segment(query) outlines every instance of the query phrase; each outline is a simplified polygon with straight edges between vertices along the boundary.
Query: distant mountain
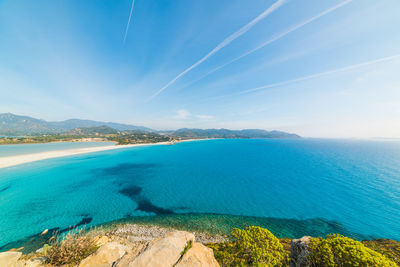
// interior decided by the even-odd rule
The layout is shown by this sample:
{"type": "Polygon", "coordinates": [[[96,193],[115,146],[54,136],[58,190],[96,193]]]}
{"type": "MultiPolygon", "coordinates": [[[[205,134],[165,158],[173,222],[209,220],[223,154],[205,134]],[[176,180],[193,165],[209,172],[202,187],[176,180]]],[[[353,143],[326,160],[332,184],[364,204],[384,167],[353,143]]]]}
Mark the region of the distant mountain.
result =
{"type": "Polygon", "coordinates": [[[167,133],[173,136],[188,138],[300,138],[300,136],[295,134],[278,131],[269,131],[258,129],[231,130],[227,129],[195,129],[183,128],[173,131],[167,133]]]}
{"type": "Polygon", "coordinates": [[[92,127],[107,126],[116,130],[123,131],[133,130],[146,131],[152,131],[152,129],[140,126],[136,126],[132,125],[109,122],[103,122],[88,120],[73,119],[57,122],[48,122],[44,120],[37,119],[27,116],[21,116],[9,113],[0,114],[0,135],[21,135],[44,134],[50,134],[61,133],[72,130],[78,128],[87,128],[92,127]]]}
{"type": "Polygon", "coordinates": [[[70,135],[102,135],[117,134],[120,132],[119,131],[110,127],[106,126],[102,125],[104,126],[88,127],[80,128],[76,128],[72,130],[65,132],[65,134],[70,135]]]}
{"type": "Polygon", "coordinates": [[[136,126],[127,124],[123,124],[111,122],[105,122],[88,120],[74,119],[70,119],[65,121],[57,122],[50,122],[51,124],[60,129],[64,131],[69,130],[76,128],[87,128],[92,127],[107,126],[114,129],[121,131],[131,131],[129,130],[138,131],[154,131],[151,129],[146,127],[140,126],[136,126]]]}
{"type": "Polygon", "coordinates": [[[10,136],[48,134],[58,134],[63,133],[79,135],[90,135],[115,134],[119,132],[127,132],[131,131],[150,132],[158,133],[175,137],[188,138],[301,138],[298,135],[279,131],[269,131],[258,129],[230,130],[228,129],[195,129],[184,128],[172,131],[156,131],[142,126],[138,126],[109,122],[104,122],[88,120],[73,119],[57,122],[50,122],[26,116],[21,116],[9,113],[0,114],[0,135],[10,136]]]}

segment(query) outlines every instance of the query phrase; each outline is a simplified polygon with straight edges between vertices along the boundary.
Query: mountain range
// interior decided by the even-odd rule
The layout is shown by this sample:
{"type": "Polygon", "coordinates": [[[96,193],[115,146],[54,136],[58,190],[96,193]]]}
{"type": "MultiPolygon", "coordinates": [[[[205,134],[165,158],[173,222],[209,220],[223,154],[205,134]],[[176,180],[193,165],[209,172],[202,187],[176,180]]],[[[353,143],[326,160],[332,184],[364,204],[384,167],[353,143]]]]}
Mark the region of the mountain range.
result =
{"type": "Polygon", "coordinates": [[[123,124],[111,122],[102,122],[90,120],[72,119],[56,122],[50,122],[43,120],[34,118],[27,116],[21,116],[10,113],[4,113],[0,115],[0,135],[24,135],[47,134],[54,134],[61,133],[72,130],[78,128],[83,128],[103,126],[107,126],[114,129],[121,131],[152,131],[152,129],[146,127],[123,124]]]}
{"type": "Polygon", "coordinates": [[[169,131],[158,131],[143,126],[139,126],[110,122],[105,122],[89,120],[72,119],[56,122],[51,122],[26,116],[21,116],[10,113],[0,114],[0,135],[7,136],[32,135],[69,133],[103,133],[112,134],[119,131],[132,131],[151,132],[183,138],[297,138],[301,137],[295,134],[278,131],[269,131],[258,129],[230,130],[228,129],[193,129],[185,128],[169,131]]]}

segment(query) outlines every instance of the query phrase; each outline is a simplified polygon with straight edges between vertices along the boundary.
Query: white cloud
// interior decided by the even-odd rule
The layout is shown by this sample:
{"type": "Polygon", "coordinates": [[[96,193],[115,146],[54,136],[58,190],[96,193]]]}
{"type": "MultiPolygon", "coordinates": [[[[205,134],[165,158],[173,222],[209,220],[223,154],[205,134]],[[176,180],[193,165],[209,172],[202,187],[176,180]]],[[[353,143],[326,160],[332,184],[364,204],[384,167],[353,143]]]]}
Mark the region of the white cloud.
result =
{"type": "Polygon", "coordinates": [[[349,71],[367,66],[383,62],[391,61],[400,58],[400,54],[396,54],[394,55],[385,57],[369,61],[356,64],[343,67],[340,68],[327,71],[306,76],[294,79],[284,81],[255,88],[249,89],[235,94],[243,94],[250,93],[261,90],[271,88],[282,86],[294,83],[300,82],[306,80],[337,73],[349,71]]]}
{"type": "Polygon", "coordinates": [[[212,50],[202,58],[192,65],[186,69],[170,81],[150,97],[150,100],[157,96],[167,88],[173,84],[179,79],[183,76],[190,71],[195,68],[210,57],[239,37],[248,31],[254,26],[281,6],[287,1],[285,0],[279,0],[273,4],[268,8],[262,12],[262,13],[247,24],[229,36],[220,43],[212,50]]]}
{"type": "Polygon", "coordinates": [[[292,32],[293,32],[305,26],[321,17],[322,17],[334,11],[339,8],[348,4],[354,0],[347,0],[334,6],[303,22],[294,26],[291,28],[269,39],[260,45],[229,61],[213,69],[191,83],[190,84],[197,82],[202,79],[219,70],[255,52],[261,49],[274,42],[279,40],[292,32]]]}
{"type": "Polygon", "coordinates": [[[193,114],[187,110],[183,109],[180,109],[175,111],[176,114],[172,117],[176,120],[186,120],[190,119],[195,120],[211,120],[215,118],[215,117],[211,115],[193,114]]]}
{"type": "Polygon", "coordinates": [[[134,6],[134,2],[136,1],[132,0],[132,2],[130,12],[129,18],[127,24],[125,31],[123,42],[123,44],[125,44],[127,35],[128,33],[129,28],[130,24],[133,11],[134,6]]]}
{"type": "Polygon", "coordinates": [[[175,119],[182,120],[189,119],[187,118],[191,117],[191,113],[188,111],[184,109],[181,109],[176,111],[176,115],[174,117],[175,119]]]}

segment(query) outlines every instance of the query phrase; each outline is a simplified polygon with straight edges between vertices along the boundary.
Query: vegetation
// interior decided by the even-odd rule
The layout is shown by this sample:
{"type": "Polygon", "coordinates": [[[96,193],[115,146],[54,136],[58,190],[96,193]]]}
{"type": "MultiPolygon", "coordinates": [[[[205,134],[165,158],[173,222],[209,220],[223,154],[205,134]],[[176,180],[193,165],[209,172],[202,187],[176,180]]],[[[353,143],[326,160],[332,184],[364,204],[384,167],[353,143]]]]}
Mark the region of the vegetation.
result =
{"type": "MultiPolygon", "coordinates": [[[[118,134],[118,132],[127,132],[131,131],[153,133],[158,132],[145,127],[117,123],[75,119],[71,119],[57,122],[50,122],[26,116],[20,116],[9,113],[4,113],[0,115],[0,136],[12,136],[57,135],[93,135],[97,133],[99,135],[118,134]]],[[[177,139],[198,138],[299,138],[299,135],[278,131],[267,131],[259,129],[232,130],[226,129],[190,129],[185,128],[172,131],[165,131],[162,135],[166,135],[177,139]]]]}
{"type": "Polygon", "coordinates": [[[150,132],[134,131],[125,131],[121,132],[107,126],[98,126],[100,127],[81,128],[77,128],[62,134],[43,135],[19,137],[6,137],[0,138],[0,144],[30,144],[39,143],[83,141],[113,141],[120,145],[127,144],[155,143],[160,142],[166,142],[175,140],[171,137],[150,132]]]}
{"type": "Polygon", "coordinates": [[[117,134],[120,132],[119,131],[107,126],[103,125],[101,126],[92,127],[82,128],[76,128],[67,132],[67,134],[74,135],[98,135],[96,136],[103,135],[112,135],[117,134]]]}
{"type": "Polygon", "coordinates": [[[380,253],[399,265],[400,267],[400,241],[396,241],[388,239],[376,239],[372,240],[366,240],[361,242],[367,247],[371,249],[380,253]]]}
{"type": "Polygon", "coordinates": [[[144,132],[135,132],[132,131],[128,132],[124,132],[120,134],[107,137],[108,140],[118,142],[116,143],[120,145],[129,144],[152,143],[164,142],[173,141],[173,138],[154,133],[144,132]]]}
{"type": "MultiPolygon", "coordinates": [[[[335,233],[324,238],[312,238],[309,245],[309,254],[302,266],[323,267],[336,266],[340,267],[361,266],[398,266],[400,253],[400,242],[386,239],[371,240],[360,242],[335,233]]],[[[278,239],[267,229],[255,226],[251,226],[242,230],[233,228],[229,242],[207,244],[214,250],[215,257],[221,266],[290,266],[291,262],[290,256],[291,244],[291,239],[287,238],[278,239]]],[[[55,235],[49,239],[48,243],[43,246],[42,252],[36,252],[23,256],[27,259],[46,256],[48,266],[74,266],[93,253],[98,249],[97,240],[106,233],[103,228],[88,231],[75,229],[60,240],[55,235]]],[[[189,241],[181,253],[181,257],[192,247],[193,243],[189,241]]],[[[116,229],[111,228],[105,231],[112,231],[116,229]]]]}
{"type": "Polygon", "coordinates": [[[313,238],[310,243],[310,248],[309,259],[312,266],[325,266],[329,267],[338,266],[396,266],[398,265],[381,254],[369,248],[365,247],[362,243],[341,235],[335,234],[331,235],[328,235],[326,239],[320,238],[313,238]]]}
{"type": "Polygon", "coordinates": [[[184,249],[181,253],[181,256],[185,255],[187,251],[191,248],[193,244],[192,240],[190,240],[187,244],[184,249]]]}
{"type": "MultiPolygon", "coordinates": [[[[312,238],[309,247],[308,266],[319,267],[332,267],[341,266],[345,267],[356,266],[399,266],[400,252],[400,242],[386,239],[373,240],[360,242],[344,236],[336,234],[331,234],[325,238],[312,238]]],[[[290,262],[290,244],[291,240],[287,238],[278,239],[268,230],[260,227],[253,226],[243,229],[245,230],[235,229],[231,232],[231,242],[207,244],[214,250],[215,259],[223,266],[289,266],[290,262]]]]}
{"type": "Polygon", "coordinates": [[[287,266],[289,261],[289,253],[282,244],[269,230],[255,226],[250,226],[243,230],[235,228],[231,233],[232,241],[218,244],[211,244],[210,246],[214,251],[215,257],[222,266],[255,266],[259,265],[274,266],[287,266]]]}
{"type": "Polygon", "coordinates": [[[47,258],[47,263],[48,263],[54,266],[69,265],[73,265],[78,263],[85,258],[95,252],[99,248],[96,244],[95,238],[91,236],[86,234],[82,229],[76,232],[68,233],[65,237],[60,240],[58,238],[54,238],[54,240],[52,244],[43,247],[43,252],[47,258]]]}
{"type": "MultiPolygon", "coordinates": [[[[6,137],[0,138],[0,145],[11,144],[31,144],[40,143],[61,142],[68,142],[79,141],[85,138],[93,138],[92,136],[88,136],[68,135],[42,135],[41,136],[37,136],[15,137],[6,137]]],[[[107,140],[105,139],[99,138],[95,141],[107,140]]]]}
{"type": "Polygon", "coordinates": [[[53,134],[60,134],[78,128],[87,128],[103,126],[107,126],[113,129],[120,131],[136,130],[143,131],[151,131],[151,129],[145,127],[109,122],[103,122],[88,120],[72,119],[56,122],[50,122],[26,116],[21,116],[9,113],[0,114],[0,135],[9,136],[34,135],[53,134]]]}
{"type": "Polygon", "coordinates": [[[169,135],[180,138],[297,138],[301,137],[297,135],[279,131],[269,131],[258,129],[233,130],[225,129],[193,129],[183,128],[178,130],[166,132],[169,135]]]}

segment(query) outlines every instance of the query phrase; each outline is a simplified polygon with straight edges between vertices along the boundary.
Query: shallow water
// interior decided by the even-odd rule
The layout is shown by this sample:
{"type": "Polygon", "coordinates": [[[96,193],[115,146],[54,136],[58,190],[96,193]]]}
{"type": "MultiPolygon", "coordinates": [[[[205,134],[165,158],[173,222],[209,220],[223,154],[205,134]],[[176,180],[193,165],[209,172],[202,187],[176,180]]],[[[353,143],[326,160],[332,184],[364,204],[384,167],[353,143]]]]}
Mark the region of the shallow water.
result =
{"type": "Polygon", "coordinates": [[[292,140],[219,140],[188,142],[172,145],[129,148],[47,160],[0,170],[0,247],[14,241],[26,239],[48,228],[66,229],[83,222],[89,225],[96,225],[126,218],[130,220],[174,226],[181,224],[188,229],[197,229],[226,233],[231,227],[255,224],[270,228],[277,236],[298,237],[305,235],[325,235],[336,231],[358,238],[383,238],[400,239],[400,142],[394,142],[298,139],[292,140]]]}
{"type": "Polygon", "coordinates": [[[26,154],[36,153],[61,150],[70,149],[84,148],[93,147],[113,145],[116,144],[113,142],[56,142],[52,143],[28,144],[0,145],[0,157],[11,156],[26,154]]]}

